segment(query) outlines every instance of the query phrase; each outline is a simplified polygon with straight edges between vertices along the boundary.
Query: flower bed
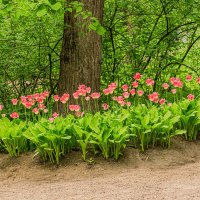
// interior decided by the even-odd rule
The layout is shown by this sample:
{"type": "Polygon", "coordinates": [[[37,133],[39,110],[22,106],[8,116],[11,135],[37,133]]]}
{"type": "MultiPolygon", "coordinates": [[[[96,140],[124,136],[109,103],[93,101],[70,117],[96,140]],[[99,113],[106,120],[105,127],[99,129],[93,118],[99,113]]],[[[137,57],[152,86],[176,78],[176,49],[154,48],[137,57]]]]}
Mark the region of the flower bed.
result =
{"type": "Polygon", "coordinates": [[[186,140],[196,140],[197,136],[200,131],[200,107],[199,90],[200,78],[193,79],[192,75],[187,75],[184,81],[176,77],[171,77],[168,82],[156,85],[155,81],[150,78],[146,78],[139,73],[135,73],[131,84],[125,84],[120,87],[115,83],[111,83],[103,90],[102,94],[98,92],[91,92],[91,88],[81,84],[72,95],[66,93],[60,96],[55,94],[51,99],[47,90],[43,92],[11,99],[11,106],[6,110],[3,105],[0,105],[1,118],[0,121],[0,146],[12,156],[17,156],[22,152],[34,149],[45,160],[49,160],[52,162],[59,163],[61,157],[65,155],[73,149],[79,148],[82,152],[83,159],[86,160],[88,151],[94,154],[100,153],[106,159],[113,156],[116,160],[123,154],[123,150],[129,142],[130,143],[143,151],[156,145],[160,145],[169,148],[171,144],[171,138],[178,135],[184,135],[186,140]],[[63,112],[58,112],[61,105],[63,112]],[[99,104],[102,105],[100,110],[99,104]]]}

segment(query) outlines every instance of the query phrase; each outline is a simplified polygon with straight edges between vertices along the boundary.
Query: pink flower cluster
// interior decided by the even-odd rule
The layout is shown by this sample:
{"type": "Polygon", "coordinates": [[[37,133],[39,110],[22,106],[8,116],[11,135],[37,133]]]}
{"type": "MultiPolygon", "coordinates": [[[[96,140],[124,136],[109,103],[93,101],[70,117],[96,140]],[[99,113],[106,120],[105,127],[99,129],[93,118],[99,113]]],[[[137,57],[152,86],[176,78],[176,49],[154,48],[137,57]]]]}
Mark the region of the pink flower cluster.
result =
{"type": "MultiPolygon", "coordinates": [[[[19,104],[23,105],[25,108],[26,109],[31,109],[32,107],[32,112],[37,115],[38,113],[39,115],[40,110],[44,110],[42,111],[47,114],[48,110],[45,105],[44,102],[49,96],[49,92],[47,91],[45,91],[41,93],[36,93],[31,95],[23,96],[20,97],[20,102],[19,100],[15,98],[11,99],[11,102],[13,106],[15,106],[19,104]]],[[[19,114],[17,112],[13,112],[14,113],[10,114],[10,117],[13,119],[19,118],[19,114]]]]}
{"type": "Polygon", "coordinates": [[[81,109],[79,105],[69,105],[69,110],[72,111],[76,111],[77,112],[81,110],[79,109],[81,109]]]}
{"type": "MultiPolygon", "coordinates": [[[[139,72],[133,75],[133,79],[134,79],[130,85],[124,83],[121,88],[122,90],[122,94],[117,94],[116,87],[117,89],[117,84],[114,82],[108,85],[108,87],[103,90],[103,94],[107,97],[108,101],[110,99],[122,106],[127,106],[127,107],[131,106],[133,99],[136,96],[134,100],[140,102],[140,97],[144,96],[148,98],[152,103],[158,103],[162,105],[166,103],[167,93],[169,89],[173,95],[180,91],[179,88],[183,88],[184,84],[180,78],[176,77],[171,77],[168,83],[166,82],[162,84],[163,90],[166,90],[164,94],[166,98],[162,98],[158,92],[153,92],[153,86],[155,85],[155,81],[150,78],[143,80],[140,79],[143,77],[139,72]],[[148,95],[144,93],[143,88],[147,88],[148,95]],[[112,95],[111,99],[109,95],[112,95]]],[[[87,86],[83,84],[79,85],[78,89],[72,94],[72,98],[76,100],[76,104],[72,104],[68,105],[69,101],[71,97],[69,93],[65,93],[61,96],[57,95],[52,96],[57,105],[57,112],[54,112],[49,120],[52,121],[59,116],[58,109],[58,102],[61,102],[63,104],[67,104],[66,108],[66,112],[71,111],[77,116],[83,116],[84,112],[81,112],[81,108],[83,107],[83,111],[85,106],[89,106],[87,107],[91,109],[89,101],[92,100],[98,100],[101,96],[100,92],[95,92],[91,93],[91,88],[87,86]],[[78,105],[78,99],[81,99],[82,106],[78,105]],[[85,105],[86,101],[88,103],[85,105]]],[[[30,109],[33,114],[37,115],[41,113],[49,113],[48,109],[46,107],[47,99],[49,96],[48,90],[43,92],[25,96],[21,96],[20,99],[15,98],[11,99],[11,103],[15,109],[17,105],[23,105],[25,112],[30,109]]],[[[103,110],[108,110],[110,107],[109,102],[104,102],[102,105],[103,110]]],[[[10,113],[10,117],[14,119],[19,118],[19,114],[16,112],[10,113]]],[[[192,75],[188,74],[184,79],[188,82],[194,80],[192,75]]],[[[188,94],[187,99],[192,102],[196,97],[192,94],[188,94]]],[[[200,84],[200,77],[196,78],[196,83],[200,84]]],[[[0,112],[5,108],[0,104],[0,112]]],[[[98,103],[95,101],[95,106],[98,107],[98,103]]],[[[3,118],[7,115],[1,114],[3,118]]]]}
{"type": "Polygon", "coordinates": [[[113,94],[116,88],[117,88],[117,84],[114,82],[112,83],[107,86],[109,87],[103,90],[104,95],[106,95],[106,96],[110,94],[113,94]]]}
{"type": "Polygon", "coordinates": [[[152,94],[148,95],[148,99],[152,102],[157,103],[159,102],[160,106],[161,105],[165,104],[166,100],[166,99],[163,98],[159,99],[159,95],[158,92],[153,92],[152,94]]]}
{"type": "Polygon", "coordinates": [[[131,106],[131,102],[130,101],[126,101],[124,97],[122,96],[116,96],[118,97],[113,97],[114,102],[115,101],[122,106],[122,107],[126,105],[126,106],[130,107],[131,106]]]}
{"type": "MultiPolygon", "coordinates": [[[[35,109],[34,107],[32,111],[34,113],[38,113],[38,111],[41,110],[44,110],[46,107],[44,103],[44,101],[45,101],[48,96],[49,98],[49,92],[47,91],[42,92],[44,93],[36,93],[32,95],[22,96],[20,97],[21,103],[26,109],[30,109],[34,106],[36,106],[39,108],[35,109]],[[38,109],[40,109],[38,110],[36,109],[38,109]]],[[[12,99],[11,101],[13,105],[17,105],[18,104],[18,100],[16,99],[12,99]]]]}
{"type": "Polygon", "coordinates": [[[181,88],[183,87],[183,83],[180,78],[171,77],[170,80],[171,84],[175,87],[178,88],[176,87],[181,88]]]}
{"type": "MultiPolygon", "coordinates": [[[[79,85],[78,90],[75,91],[72,95],[75,100],[79,99],[79,97],[84,97],[87,102],[88,100],[89,102],[90,98],[95,99],[99,99],[101,95],[99,94],[101,93],[97,92],[91,93],[91,88],[86,86],[87,85],[81,84],[83,85],[79,85]]],[[[54,101],[58,102],[60,100],[61,103],[66,104],[68,100],[69,102],[70,96],[68,93],[64,93],[60,98],[58,95],[54,95],[54,101]]]]}
{"type": "Polygon", "coordinates": [[[67,93],[64,93],[60,98],[59,95],[54,95],[54,101],[57,102],[60,100],[61,103],[66,104],[70,97],[71,96],[67,93]]]}
{"type": "Polygon", "coordinates": [[[90,94],[91,90],[91,88],[90,87],[86,87],[83,83],[82,85],[79,85],[78,90],[75,92],[73,94],[74,99],[77,99],[82,96],[86,97],[87,94],[90,94]]]}

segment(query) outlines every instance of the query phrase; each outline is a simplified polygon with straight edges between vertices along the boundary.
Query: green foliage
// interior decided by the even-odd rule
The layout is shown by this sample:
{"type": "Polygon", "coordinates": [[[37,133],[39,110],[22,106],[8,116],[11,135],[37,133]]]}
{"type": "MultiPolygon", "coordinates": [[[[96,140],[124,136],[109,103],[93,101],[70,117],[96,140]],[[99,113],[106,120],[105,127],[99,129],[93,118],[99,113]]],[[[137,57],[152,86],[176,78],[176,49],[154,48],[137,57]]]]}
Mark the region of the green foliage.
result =
{"type": "Polygon", "coordinates": [[[157,144],[162,144],[160,145],[170,147],[171,142],[171,138],[177,135],[181,135],[187,132],[183,129],[184,130],[176,130],[176,125],[179,121],[181,116],[177,115],[173,115],[173,113],[166,108],[166,111],[164,108],[163,110],[154,106],[150,107],[152,108],[148,108],[143,104],[133,108],[131,111],[131,116],[129,119],[130,128],[132,132],[137,137],[133,138],[133,141],[136,146],[139,144],[143,153],[149,146],[153,146],[153,147],[157,144]]]}
{"type": "Polygon", "coordinates": [[[82,150],[83,155],[83,159],[86,160],[86,155],[88,147],[91,146],[94,151],[95,155],[100,149],[100,151],[105,159],[107,159],[112,156],[117,160],[122,153],[122,151],[126,146],[126,142],[128,141],[129,137],[128,127],[126,126],[123,127],[123,122],[126,120],[127,114],[125,118],[123,114],[121,117],[117,117],[117,115],[110,112],[102,114],[98,113],[97,113],[93,116],[92,114],[88,114],[83,118],[79,119],[75,125],[74,124],[74,129],[77,136],[77,141],[80,145],[82,150]]]}
{"type": "Polygon", "coordinates": [[[28,145],[27,140],[23,135],[23,133],[26,129],[26,125],[25,123],[21,121],[17,122],[15,121],[11,122],[8,118],[4,118],[0,119],[0,143],[4,149],[8,152],[11,157],[15,157],[21,155],[19,154],[28,150],[28,145]]]}
{"type": "MultiPolygon", "coordinates": [[[[158,0],[143,0],[139,1],[127,0],[106,0],[104,7],[104,19],[103,26],[84,6],[80,1],[50,0],[0,0],[0,101],[6,109],[11,98],[48,89],[53,95],[58,84],[60,63],[60,52],[62,45],[63,29],[68,27],[63,22],[64,12],[72,15],[76,20],[81,19],[82,24],[75,24],[82,30],[94,31],[103,36],[102,86],[107,86],[110,81],[117,81],[119,86],[124,83],[129,84],[132,80],[128,79],[136,72],[143,72],[144,75],[139,87],[145,88],[145,78],[152,77],[156,83],[148,92],[161,91],[160,96],[167,96],[171,89],[165,92],[160,89],[162,83],[167,82],[172,75],[183,77],[188,73],[199,75],[199,50],[200,32],[199,28],[200,20],[199,14],[200,2],[196,0],[185,1],[169,0],[162,1],[158,0]]],[[[11,122],[6,118],[0,120],[0,140],[3,147],[12,156],[17,156],[28,149],[27,139],[37,146],[36,152],[45,159],[58,164],[61,157],[77,146],[81,148],[84,160],[86,160],[87,154],[92,149],[95,154],[100,152],[106,160],[112,156],[117,160],[122,153],[128,142],[133,142],[136,147],[140,146],[142,151],[157,145],[170,148],[172,137],[184,134],[187,140],[195,140],[200,130],[200,101],[189,102],[188,100],[178,102],[181,94],[178,90],[174,98],[175,103],[170,107],[166,106],[159,108],[155,106],[149,107],[143,105],[145,98],[141,101],[138,97],[131,99],[133,104],[138,105],[126,110],[113,106],[116,110],[103,113],[87,114],[82,118],[75,119],[71,114],[66,119],[58,118],[53,122],[43,119],[35,123],[30,123],[27,131],[24,122],[16,121],[11,122]]],[[[194,91],[197,95],[199,92],[199,85],[188,82],[184,85],[183,92],[194,91]]],[[[14,108],[8,107],[8,111],[14,108]]]]}
{"type": "Polygon", "coordinates": [[[196,8],[200,6],[200,2],[193,0],[187,1],[183,0],[179,1],[164,0],[166,1],[154,0],[143,0],[139,1],[127,0],[110,0],[105,1],[104,20],[104,26],[106,29],[106,33],[103,38],[103,49],[104,55],[102,75],[102,83],[106,84],[111,80],[117,80],[120,84],[127,83],[127,77],[129,77],[137,71],[144,73],[161,82],[166,81],[168,76],[172,76],[172,74],[180,75],[182,70],[189,71],[198,74],[200,68],[198,60],[199,54],[199,23],[200,21],[199,14],[196,8]]]}
{"type": "Polygon", "coordinates": [[[29,149],[29,143],[34,144],[36,148],[36,155],[38,154],[42,157],[44,161],[49,161],[53,163],[59,164],[61,157],[65,156],[71,150],[78,147],[81,148],[83,160],[87,160],[87,156],[88,152],[96,154],[99,153],[106,159],[111,158],[118,160],[121,155],[123,155],[123,151],[126,147],[128,143],[133,143],[135,147],[139,147],[143,153],[148,148],[160,145],[163,147],[170,147],[172,138],[181,135],[185,135],[186,140],[197,140],[197,135],[200,131],[200,104],[199,100],[190,101],[185,100],[178,103],[174,103],[170,106],[166,105],[160,106],[147,106],[143,104],[139,104],[128,109],[120,108],[108,111],[102,113],[98,112],[94,114],[87,113],[84,117],[76,118],[72,115],[67,115],[67,117],[58,117],[52,122],[43,118],[38,121],[26,123],[19,120],[10,121],[6,118],[0,119],[0,142],[2,147],[12,156],[19,156],[19,154],[29,149]]]}
{"type": "Polygon", "coordinates": [[[200,100],[191,102],[187,100],[186,100],[184,101],[183,101],[178,104],[173,104],[171,108],[170,109],[173,113],[180,116],[180,120],[178,124],[178,127],[184,130],[186,130],[185,135],[186,140],[192,141],[190,140],[196,140],[198,134],[200,130],[200,105],[199,101],[200,100]]]}
{"type": "Polygon", "coordinates": [[[63,23],[64,15],[65,12],[69,13],[73,13],[73,17],[81,19],[82,24],[76,23],[77,27],[81,26],[83,30],[94,31],[101,35],[103,35],[105,31],[98,20],[88,10],[84,9],[83,4],[78,1],[71,1],[70,3],[63,0],[41,0],[37,1],[31,0],[12,0],[0,2],[0,21],[1,25],[0,36],[0,56],[0,100],[5,106],[11,100],[7,97],[18,97],[23,94],[27,94],[47,89],[53,93],[56,88],[59,77],[60,57],[63,35],[63,30],[67,25],[63,23]],[[94,27],[92,29],[88,27],[94,27]]]}
{"type": "Polygon", "coordinates": [[[62,118],[58,118],[52,123],[48,120],[42,119],[37,123],[36,124],[32,124],[24,134],[25,137],[35,144],[37,148],[36,151],[37,154],[41,155],[44,160],[49,160],[53,163],[55,163],[59,164],[60,158],[68,152],[74,147],[75,143],[72,133],[72,123],[74,118],[71,115],[64,119],[62,118]]]}
{"type": "Polygon", "coordinates": [[[89,127],[92,122],[91,123],[92,119],[92,115],[91,114],[87,114],[85,117],[78,120],[77,119],[77,123],[73,125],[75,136],[77,138],[77,142],[78,142],[81,148],[82,152],[83,160],[86,160],[86,156],[89,142],[91,135],[90,129],[89,127]]]}
{"type": "Polygon", "coordinates": [[[92,131],[91,141],[89,142],[96,146],[93,148],[95,149],[99,148],[100,149],[102,153],[104,158],[108,159],[108,158],[113,156],[116,160],[118,159],[121,154],[122,156],[122,150],[125,149],[126,145],[129,140],[130,135],[128,126],[125,126],[125,122],[129,116],[129,115],[124,109],[121,114],[121,116],[116,113],[108,112],[103,115],[103,117],[98,113],[94,116],[91,124],[90,127],[92,131]]]}

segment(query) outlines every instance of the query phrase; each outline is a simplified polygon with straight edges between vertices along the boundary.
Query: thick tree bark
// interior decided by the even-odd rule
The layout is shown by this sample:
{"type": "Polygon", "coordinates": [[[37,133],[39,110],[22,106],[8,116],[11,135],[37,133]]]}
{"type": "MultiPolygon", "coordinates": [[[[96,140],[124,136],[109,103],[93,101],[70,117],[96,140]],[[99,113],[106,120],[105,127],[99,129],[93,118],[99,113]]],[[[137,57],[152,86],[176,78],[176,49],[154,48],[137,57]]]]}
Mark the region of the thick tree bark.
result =
{"type": "MultiPolygon", "coordinates": [[[[83,19],[74,17],[74,13],[66,12],[64,16],[64,21],[65,25],[63,37],[63,41],[61,53],[60,66],[60,76],[58,86],[58,92],[60,95],[66,92],[72,94],[77,88],[80,84],[84,84],[91,87],[92,91],[99,91],[100,87],[100,80],[101,58],[101,37],[97,33],[93,31],[89,32],[87,28],[81,29],[79,24],[86,23],[83,19]]],[[[103,0],[80,0],[84,5],[84,9],[92,12],[94,17],[98,18],[100,22],[102,21],[103,9],[103,0]]]]}

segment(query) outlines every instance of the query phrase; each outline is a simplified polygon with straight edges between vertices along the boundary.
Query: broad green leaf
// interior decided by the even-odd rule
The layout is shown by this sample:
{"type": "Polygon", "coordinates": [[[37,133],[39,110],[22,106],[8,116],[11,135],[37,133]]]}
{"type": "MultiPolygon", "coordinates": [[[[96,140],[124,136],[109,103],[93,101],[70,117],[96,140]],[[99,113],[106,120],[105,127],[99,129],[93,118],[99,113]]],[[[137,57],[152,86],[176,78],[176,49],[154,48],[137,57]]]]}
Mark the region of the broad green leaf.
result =
{"type": "Polygon", "coordinates": [[[37,16],[40,17],[41,17],[47,14],[47,10],[45,9],[41,9],[43,10],[40,10],[37,12],[37,16]]]}
{"type": "Polygon", "coordinates": [[[57,11],[58,10],[62,7],[62,4],[59,2],[57,2],[57,3],[50,6],[53,10],[57,11]]]}

